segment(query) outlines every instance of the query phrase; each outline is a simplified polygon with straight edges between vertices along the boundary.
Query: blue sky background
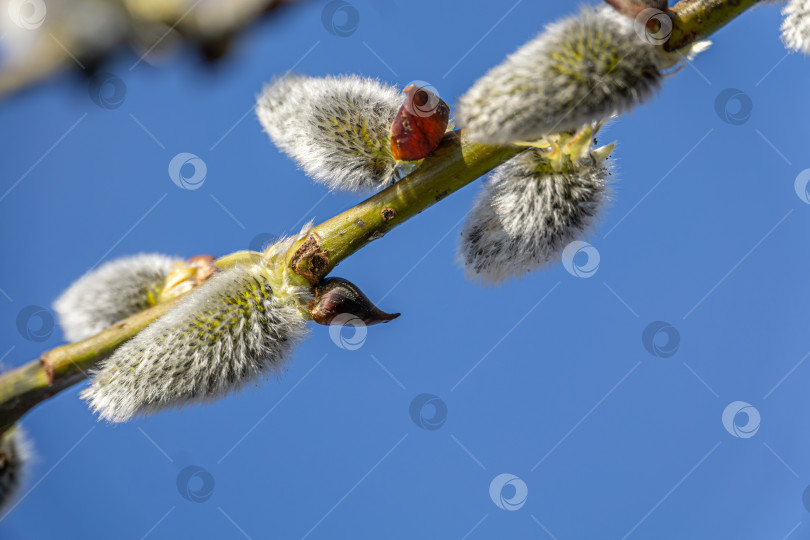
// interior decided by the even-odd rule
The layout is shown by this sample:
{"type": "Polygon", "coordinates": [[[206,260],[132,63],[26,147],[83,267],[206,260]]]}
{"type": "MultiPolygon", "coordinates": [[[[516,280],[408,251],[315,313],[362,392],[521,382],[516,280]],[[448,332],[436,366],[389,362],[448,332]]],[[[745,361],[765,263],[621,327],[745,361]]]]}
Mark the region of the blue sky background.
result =
{"type": "MultiPolygon", "coordinates": [[[[615,200],[590,242],[600,252],[600,267],[590,279],[577,278],[559,266],[493,290],[467,282],[454,260],[457,232],[479,186],[469,186],[345,262],[336,271],[403,316],[391,324],[370,328],[364,346],[352,351],[335,346],[326,327],[313,327],[311,339],[299,347],[286,376],[210,406],[166,413],[115,427],[98,422],[78,398],[82,383],[33,410],[23,421],[38,451],[28,486],[35,486],[0,523],[2,538],[404,538],[736,538],[810,538],[810,515],[802,497],[810,482],[810,368],[809,205],[794,190],[796,176],[808,167],[808,60],[786,53],[778,38],[779,10],[761,7],[746,14],[714,36],[715,46],[670,79],[652,102],[613,124],[600,140],[618,140],[615,200]],[[723,410],[737,400],[757,409],[762,421],[753,437],[735,437],[722,425],[723,410]],[[412,400],[427,392],[446,404],[447,418],[437,430],[422,429],[408,416],[412,400]],[[737,88],[752,101],[750,118],[735,126],[716,113],[715,99],[726,88],[737,88]],[[678,348],[669,358],[649,354],[642,333],[654,321],[665,321],[677,331],[678,348]],[[528,494],[521,509],[504,511],[490,497],[490,483],[503,472],[520,478],[501,491],[508,500],[522,481],[528,494]],[[185,485],[198,494],[209,477],[215,487],[204,502],[187,501],[176,486],[189,465],[204,469],[185,485]]],[[[324,220],[357,202],[352,195],[328,194],[271,145],[250,109],[263,82],[290,69],[313,75],[357,72],[402,85],[427,80],[451,106],[474,80],[550,22],[576,9],[568,2],[354,2],[360,25],[350,37],[333,36],[321,22],[323,2],[305,2],[254,28],[237,43],[229,60],[210,72],[189,61],[158,70],[126,54],[105,68],[125,82],[126,97],[118,109],[98,108],[80,77],[63,78],[1,103],[0,249],[5,256],[0,271],[0,354],[5,367],[16,367],[64,341],[57,328],[42,343],[28,340],[17,328],[18,314],[29,305],[48,307],[61,291],[97,262],[140,252],[219,255],[248,247],[257,234],[296,231],[305,219],[324,220]],[[207,178],[198,190],[181,190],[167,176],[168,161],[179,152],[195,153],[207,164],[207,178]]]]}

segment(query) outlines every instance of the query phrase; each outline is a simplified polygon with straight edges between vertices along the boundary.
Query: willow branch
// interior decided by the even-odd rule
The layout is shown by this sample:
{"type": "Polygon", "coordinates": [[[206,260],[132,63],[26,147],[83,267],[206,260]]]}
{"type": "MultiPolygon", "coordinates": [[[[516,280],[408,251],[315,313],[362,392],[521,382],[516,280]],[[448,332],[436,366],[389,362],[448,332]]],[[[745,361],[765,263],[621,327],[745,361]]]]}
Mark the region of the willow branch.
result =
{"type": "Polygon", "coordinates": [[[668,51],[674,51],[682,48],[700,39],[705,39],[720,29],[732,20],[759,2],[759,0],[681,0],[670,11],[673,21],[672,33],[663,48],[668,51]]]}
{"type": "Polygon", "coordinates": [[[85,340],[61,346],[47,351],[38,359],[3,374],[0,378],[0,433],[11,426],[25,413],[39,403],[84,379],[96,363],[110,355],[116,348],[135,335],[149,324],[169,311],[183,297],[181,295],[136,314],[85,340]]]}
{"type": "MultiPolygon", "coordinates": [[[[286,257],[287,264],[293,269],[301,285],[315,284],[328,274],[344,259],[397,226],[487,173],[523,150],[516,146],[491,146],[467,141],[462,131],[446,134],[438,149],[411,175],[350,209],[314,227],[308,236],[294,243],[286,257]]],[[[122,344],[172,308],[180,296],[133,316],[86,340],[47,351],[40,358],[0,376],[0,432],[9,427],[34,406],[87,377],[87,372],[122,344]]],[[[665,49],[675,50],[707,37],[755,4],[758,0],[682,0],[669,11],[673,21],[673,30],[665,49]]]]}
{"type": "Polygon", "coordinates": [[[525,149],[517,146],[494,146],[470,142],[464,136],[462,130],[446,134],[439,146],[414,173],[363,202],[315,227],[305,239],[301,239],[291,247],[287,260],[290,267],[310,284],[315,284],[331,272],[338,263],[372,241],[380,238],[392,229],[480,177],[525,149]]]}

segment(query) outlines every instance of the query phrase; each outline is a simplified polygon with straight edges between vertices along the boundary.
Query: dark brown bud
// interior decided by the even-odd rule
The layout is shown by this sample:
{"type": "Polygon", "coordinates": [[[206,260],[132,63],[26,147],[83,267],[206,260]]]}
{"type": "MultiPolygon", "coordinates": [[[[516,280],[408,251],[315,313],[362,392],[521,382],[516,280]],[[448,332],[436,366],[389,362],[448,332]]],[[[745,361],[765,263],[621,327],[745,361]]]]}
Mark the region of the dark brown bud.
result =
{"type": "Polygon", "coordinates": [[[338,315],[350,314],[360,319],[367,326],[390,321],[398,317],[400,313],[392,314],[386,313],[377,308],[359,288],[349,281],[341,278],[326,278],[312,288],[313,298],[308,305],[312,318],[316,322],[323,325],[329,325],[338,315]]]}
{"type": "Polygon", "coordinates": [[[422,87],[415,85],[410,85],[403,90],[406,95],[405,101],[391,127],[391,153],[396,160],[415,161],[425,158],[433,152],[441,141],[446,131],[449,120],[449,106],[436,94],[422,87]]]}

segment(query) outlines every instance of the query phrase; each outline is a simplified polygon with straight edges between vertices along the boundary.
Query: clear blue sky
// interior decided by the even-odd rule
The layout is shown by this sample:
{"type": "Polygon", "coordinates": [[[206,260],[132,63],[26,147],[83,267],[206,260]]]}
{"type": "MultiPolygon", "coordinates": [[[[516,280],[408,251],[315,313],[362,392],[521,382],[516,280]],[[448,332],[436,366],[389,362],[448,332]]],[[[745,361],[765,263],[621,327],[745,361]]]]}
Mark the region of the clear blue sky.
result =
{"type": "MultiPolygon", "coordinates": [[[[760,7],[714,36],[715,46],[670,79],[652,102],[614,123],[599,141],[618,140],[615,200],[590,243],[600,252],[599,271],[585,280],[559,266],[494,290],[467,283],[454,260],[456,236],[478,186],[466,188],[343,263],[337,270],[402,318],[372,329],[358,350],[339,349],[322,326],[298,349],[287,376],[206,407],[172,412],[114,427],[97,422],[77,395],[83,383],[39,407],[23,419],[39,454],[28,484],[36,486],[0,524],[2,538],[304,538],[560,538],[785,538],[810,538],[810,517],[802,496],[810,481],[810,360],[810,290],[808,286],[810,206],[796,195],[794,181],[809,164],[807,127],[810,123],[808,60],[785,52],[778,38],[779,10],[760,7]],[[750,118],[735,126],[716,114],[715,98],[729,87],[751,98],[750,118]],[[438,398],[420,409],[427,420],[442,402],[448,414],[438,429],[421,429],[408,414],[413,400],[424,392],[438,398]],[[525,483],[525,504],[512,512],[498,507],[490,496],[491,481],[505,472],[518,478],[495,492],[512,501],[525,483]],[[670,324],[653,339],[663,353],[655,357],[643,343],[644,329],[657,320],[670,324]],[[731,412],[730,432],[721,421],[726,407],[737,400],[751,405],[752,417],[731,412]],[[759,430],[742,430],[759,412],[759,430]],[[679,346],[666,348],[667,330],[679,346]]],[[[27,305],[48,306],[66,286],[100,261],[140,252],[223,254],[248,247],[256,234],[289,232],[308,219],[324,220],[357,202],[351,195],[328,194],[272,146],[250,110],[263,82],[292,68],[307,74],[360,73],[403,85],[415,80],[431,82],[451,106],[474,80],[553,20],[576,8],[567,2],[352,2],[360,18],[356,32],[340,38],[322,26],[323,2],[305,2],[254,28],[237,43],[229,60],[210,72],[187,61],[159,71],[125,54],[106,68],[127,86],[123,104],[111,110],[95,105],[80,77],[62,78],[0,104],[2,163],[0,302],[0,354],[6,367],[18,366],[64,341],[57,328],[42,342],[27,340],[17,328],[18,315],[27,305]],[[205,183],[197,190],[181,190],[168,178],[168,163],[179,152],[196,153],[208,167],[205,183]]]]}

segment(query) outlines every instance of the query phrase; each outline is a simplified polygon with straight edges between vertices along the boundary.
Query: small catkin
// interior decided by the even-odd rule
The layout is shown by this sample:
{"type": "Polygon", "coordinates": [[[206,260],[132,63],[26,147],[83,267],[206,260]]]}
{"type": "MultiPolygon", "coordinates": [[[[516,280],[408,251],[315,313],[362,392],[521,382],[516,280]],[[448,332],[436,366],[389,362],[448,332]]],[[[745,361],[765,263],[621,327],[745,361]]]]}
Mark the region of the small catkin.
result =
{"type": "Polygon", "coordinates": [[[521,48],[475,83],[459,101],[456,120],[471,139],[486,143],[503,144],[518,141],[534,141],[548,134],[571,130],[592,121],[599,121],[627,111],[650,97],[659,86],[663,76],[662,70],[673,62],[635,31],[632,20],[606,6],[601,8],[584,8],[579,14],[549,25],[544,32],[521,48]]]}
{"type": "Polygon", "coordinates": [[[549,172],[541,150],[531,149],[518,155],[496,169],[480,194],[462,230],[458,250],[458,258],[468,279],[490,285],[501,283],[513,277],[519,277],[559,260],[562,251],[567,244],[587,233],[597,221],[600,210],[609,198],[607,180],[609,169],[604,160],[591,153],[577,162],[572,172],[549,172]]]}
{"type": "Polygon", "coordinates": [[[788,49],[792,51],[801,52],[810,56],[810,0],[791,0],[783,10],[785,18],[781,28],[782,32],[782,39],[788,49]]]}
{"type": "Polygon", "coordinates": [[[179,305],[124,344],[97,369],[89,386],[81,395],[102,418],[114,422],[126,421],[139,414],[150,414],[166,408],[212,401],[246,385],[282,371],[289,353],[306,333],[306,323],[297,305],[308,300],[308,290],[283,285],[270,270],[279,266],[265,260],[256,264],[237,264],[215,275],[183,299],[179,305]]]}
{"type": "Polygon", "coordinates": [[[20,426],[13,426],[0,435],[0,512],[4,512],[15,499],[24,481],[27,467],[31,460],[32,453],[31,445],[20,426]]]}
{"type": "Polygon", "coordinates": [[[336,190],[359,191],[379,189],[395,182],[397,161],[391,153],[389,131],[398,111],[404,101],[404,96],[393,86],[357,76],[333,76],[315,78],[289,74],[265,86],[258,102],[256,110],[259,120],[275,145],[295,160],[308,175],[336,190]]]}
{"type": "Polygon", "coordinates": [[[78,341],[96,334],[114,323],[150,307],[155,296],[171,271],[173,265],[182,259],[159,254],[141,254],[111,261],[87,273],[71,285],[56,301],[53,306],[66,339],[70,341],[78,341]]]}

